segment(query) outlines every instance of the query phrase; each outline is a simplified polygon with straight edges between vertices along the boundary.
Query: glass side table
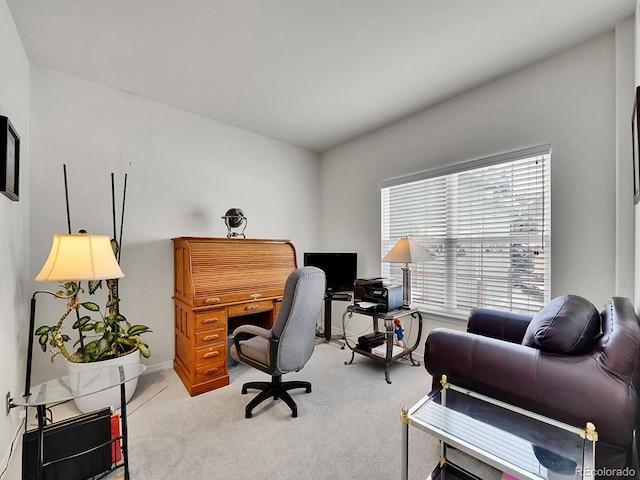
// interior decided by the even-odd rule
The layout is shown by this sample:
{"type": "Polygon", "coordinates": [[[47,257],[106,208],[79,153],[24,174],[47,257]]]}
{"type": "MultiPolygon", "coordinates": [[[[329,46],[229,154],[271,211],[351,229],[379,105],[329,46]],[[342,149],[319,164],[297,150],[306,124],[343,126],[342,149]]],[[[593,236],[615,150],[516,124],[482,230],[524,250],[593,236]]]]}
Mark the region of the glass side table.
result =
{"type": "Polygon", "coordinates": [[[31,388],[31,395],[18,397],[11,400],[12,406],[36,407],[38,415],[38,440],[37,444],[38,458],[37,479],[42,480],[44,473],[44,437],[46,406],[63,403],[77,398],[120,386],[121,400],[121,435],[111,439],[110,444],[122,440],[122,462],[104,473],[108,473],[123,466],[125,473],[125,479],[129,480],[126,409],[125,394],[125,383],[139,377],[147,368],[141,364],[128,364],[130,365],[99,367],[78,373],[57,378],[31,388]]]}
{"type": "Polygon", "coordinates": [[[345,366],[353,364],[355,353],[366,356],[375,360],[384,362],[386,383],[391,384],[389,369],[391,364],[401,358],[408,357],[413,366],[420,366],[413,358],[412,353],[418,346],[422,335],[423,321],[422,316],[419,310],[415,308],[407,309],[399,309],[388,312],[379,312],[375,309],[368,309],[362,308],[356,305],[349,305],[346,309],[342,316],[342,325],[344,344],[342,348],[347,347],[351,350],[352,354],[351,359],[345,362],[345,366]],[[377,355],[356,345],[351,345],[347,336],[345,322],[347,315],[350,319],[354,313],[372,318],[372,324],[373,332],[380,333],[379,320],[383,320],[384,324],[384,332],[386,345],[384,357],[377,355]],[[393,342],[395,325],[393,321],[397,318],[414,319],[418,319],[418,332],[415,342],[412,346],[399,348],[399,350],[395,352],[393,342]]]}
{"type": "Polygon", "coordinates": [[[426,396],[410,409],[404,408],[401,415],[402,429],[402,479],[408,479],[408,454],[409,426],[415,427],[440,439],[440,461],[428,479],[452,478],[468,480],[476,477],[447,459],[447,446],[451,446],[493,467],[522,480],[526,479],[539,480],[559,478],[593,480],[595,471],[595,449],[597,433],[593,424],[588,423],[585,428],[574,427],[451,384],[443,376],[442,387],[426,396]]]}

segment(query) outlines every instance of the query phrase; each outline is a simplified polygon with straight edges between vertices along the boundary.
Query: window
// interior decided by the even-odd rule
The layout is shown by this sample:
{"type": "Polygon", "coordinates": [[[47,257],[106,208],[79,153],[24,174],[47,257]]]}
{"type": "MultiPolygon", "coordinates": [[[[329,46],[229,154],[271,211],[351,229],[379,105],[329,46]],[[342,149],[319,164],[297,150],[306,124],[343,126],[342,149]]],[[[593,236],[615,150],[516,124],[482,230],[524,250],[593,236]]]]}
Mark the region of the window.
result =
{"type": "MultiPolygon", "coordinates": [[[[466,316],[471,308],[480,306],[533,314],[550,299],[550,145],[545,145],[385,182],[381,186],[382,227],[381,236],[381,256],[385,255],[402,236],[410,236],[435,256],[434,261],[410,265],[412,276],[412,303],[423,310],[455,316],[466,316]]],[[[382,262],[382,275],[398,284],[402,283],[401,265],[382,262]]]]}

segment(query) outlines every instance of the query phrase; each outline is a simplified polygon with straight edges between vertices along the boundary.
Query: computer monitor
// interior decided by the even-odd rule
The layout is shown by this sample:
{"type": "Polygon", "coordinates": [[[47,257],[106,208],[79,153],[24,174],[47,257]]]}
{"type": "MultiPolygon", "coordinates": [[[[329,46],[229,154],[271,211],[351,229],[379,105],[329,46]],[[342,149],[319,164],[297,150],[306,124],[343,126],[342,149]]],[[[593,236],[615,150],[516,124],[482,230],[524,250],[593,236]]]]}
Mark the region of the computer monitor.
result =
{"type": "Polygon", "coordinates": [[[326,276],[326,294],[330,296],[336,292],[352,291],[354,282],[357,277],[357,253],[344,253],[308,252],[304,252],[304,265],[317,267],[323,270],[326,276]]]}

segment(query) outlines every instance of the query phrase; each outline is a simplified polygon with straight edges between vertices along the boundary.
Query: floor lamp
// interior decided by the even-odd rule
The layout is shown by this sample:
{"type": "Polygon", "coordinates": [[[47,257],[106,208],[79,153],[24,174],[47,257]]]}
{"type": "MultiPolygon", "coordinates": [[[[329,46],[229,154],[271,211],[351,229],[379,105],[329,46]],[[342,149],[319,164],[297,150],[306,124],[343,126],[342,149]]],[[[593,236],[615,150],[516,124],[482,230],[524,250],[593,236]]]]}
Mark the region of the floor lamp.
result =
{"type": "Polygon", "coordinates": [[[31,299],[29,325],[28,347],[24,397],[31,396],[30,387],[33,350],[33,339],[35,326],[36,294],[45,293],[68,301],[67,308],[60,320],[59,325],[69,313],[77,307],[79,288],[79,282],[83,280],[98,280],[120,278],[124,275],[118,264],[113,251],[109,237],[101,235],[89,235],[82,230],[79,234],[54,235],[51,249],[48,257],[41,271],[36,277],[36,281],[47,282],[78,282],[78,287],[71,295],[67,296],[44,290],[39,290],[34,293],[31,299]]]}
{"type": "Polygon", "coordinates": [[[396,263],[403,263],[406,265],[402,267],[403,279],[403,308],[409,310],[411,302],[411,271],[409,267],[409,263],[417,263],[435,260],[435,257],[418,244],[415,240],[405,236],[399,240],[395,245],[382,259],[383,262],[396,263]]]}

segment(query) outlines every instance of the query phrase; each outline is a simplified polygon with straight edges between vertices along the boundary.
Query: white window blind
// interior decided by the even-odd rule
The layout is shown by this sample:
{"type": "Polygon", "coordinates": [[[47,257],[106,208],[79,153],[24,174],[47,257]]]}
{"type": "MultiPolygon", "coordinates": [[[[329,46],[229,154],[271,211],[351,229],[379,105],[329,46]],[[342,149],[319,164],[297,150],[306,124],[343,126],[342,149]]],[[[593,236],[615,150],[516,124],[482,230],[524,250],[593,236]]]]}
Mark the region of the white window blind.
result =
{"type": "MultiPolygon", "coordinates": [[[[550,145],[545,145],[385,182],[381,186],[382,227],[381,236],[381,256],[385,255],[402,236],[410,236],[435,256],[435,261],[410,265],[412,276],[412,303],[425,311],[465,317],[472,308],[482,306],[525,313],[534,313],[550,299],[550,145]]],[[[401,285],[402,279],[401,265],[382,262],[382,275],[401,285]]]]}

